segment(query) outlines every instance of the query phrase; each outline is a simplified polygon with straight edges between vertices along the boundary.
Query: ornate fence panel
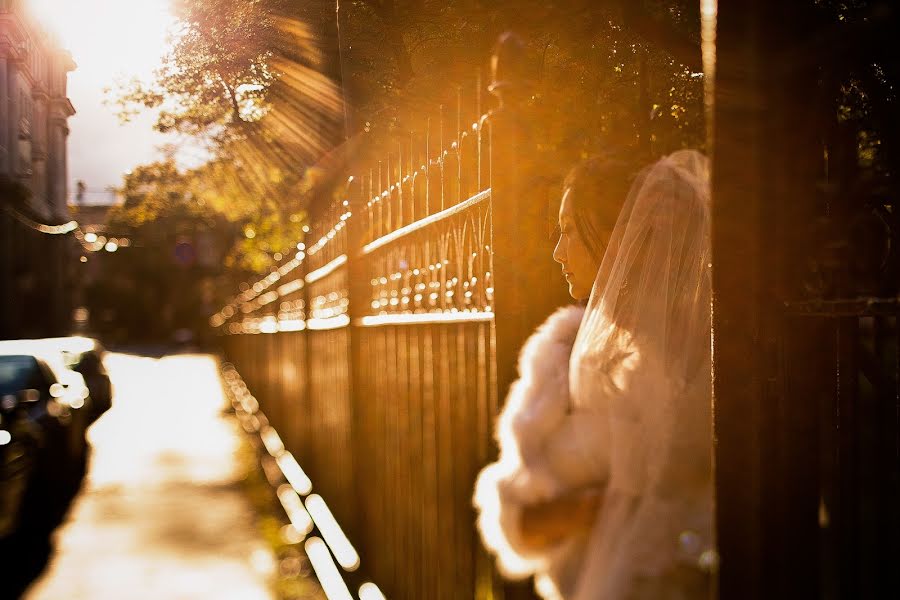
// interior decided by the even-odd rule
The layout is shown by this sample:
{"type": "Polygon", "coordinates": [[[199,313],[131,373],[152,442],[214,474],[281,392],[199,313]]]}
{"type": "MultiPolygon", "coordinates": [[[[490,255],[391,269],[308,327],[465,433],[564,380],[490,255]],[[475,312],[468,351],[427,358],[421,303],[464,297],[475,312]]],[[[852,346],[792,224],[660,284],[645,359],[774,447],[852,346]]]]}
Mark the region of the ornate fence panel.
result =
{"type": "MultiPolygon", "coordinates": [[[[367,289],[360,316],[355,318],[361,352],[358,388],[368,400],[359,404],[358,423],[368,428],[363,438],[383,442],[360,453],[359,475],[371,494],[362,533],[365,546],[375,553],[379,547],[392,549],[376,578],[387,582],[423,575],[422,580],[409,582],[411,597],[454,598],[463,590],[474,590],[477,553],[470,502],[472,487],[478,468],[487,462],[491,423],[497,402],[494,369],[491,232],[491,198],[488,190],[364,244],[357,275],[367,289]],[[408,557],[422,557],[422,572],[411,569],[408,557]]],[[[385,231],[377,215],[377,200],[371,202],[367,233],[385,231]]],[[[404,199],[415,203],[414,193],[404,199]]]]}
{"type": "MultiPolygon", "coordinates": [[[[514,377],[517,352],[525,338],[563,297],[564,288],[555,280],[549,240],[546,189],[535,183],[535,162],[526,122],[514,101],[523,97],[524,82],[502,73],[520,73],[521,47],[513,37],[505,38],[493,87],[501,106],[482,115],[479,88],[472,94],[458,93],[453,117],[444,108],[380,159],[349,167],[345,187],[318,191],[311,204],[310,230],[293,258],[242,293],[211,320],[224,333],[225,352],[257,396],[268,419],[329,505],[361,556],[361,568],[392,600],[495,598],[503,595],[489,561],[476,537],[471,499],[475,477],[493,453],[492,429],[499,398],[514,377]]],[[[507,596],[530,597],[530,593],[508,587],[507,596]]]]}

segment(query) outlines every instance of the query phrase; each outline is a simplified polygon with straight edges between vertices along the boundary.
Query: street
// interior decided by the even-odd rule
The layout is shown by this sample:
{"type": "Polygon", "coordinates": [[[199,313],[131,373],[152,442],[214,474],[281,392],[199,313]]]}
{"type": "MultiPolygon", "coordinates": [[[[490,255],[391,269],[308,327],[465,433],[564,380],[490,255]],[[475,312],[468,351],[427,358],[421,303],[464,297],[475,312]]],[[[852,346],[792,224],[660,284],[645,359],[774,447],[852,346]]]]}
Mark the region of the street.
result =
{"type": "Polygon", "coordinates": [[[179,355],[158,359],[111,353],[106,361],[116,392],[113,407],[88,431],[93,453],[83,485],[62,525],[54,532],[48,566],[23,596],[29,600],[216,599],[254,600],[272,598],[268,585],[277,565],[256,531],[254,513],[241,488],[242,474],[236,456],[240,440],[235,422],[227,418],[215,359],[200,355],[179,355]]]}

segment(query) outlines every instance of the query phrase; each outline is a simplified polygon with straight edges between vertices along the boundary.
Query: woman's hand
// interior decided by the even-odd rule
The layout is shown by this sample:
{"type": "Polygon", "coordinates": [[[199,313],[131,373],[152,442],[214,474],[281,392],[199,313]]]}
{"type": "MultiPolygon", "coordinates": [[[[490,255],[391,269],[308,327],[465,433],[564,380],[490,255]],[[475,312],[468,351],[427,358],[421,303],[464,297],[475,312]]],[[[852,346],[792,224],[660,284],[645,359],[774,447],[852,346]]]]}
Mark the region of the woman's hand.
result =
{"type": "Polygon", "coordinates": [[[535,552],[553,545],[575,533],[585,532],[592,526],[603,498],[603,492],[598,488],[586,488],[569,493],[549,501],[526,506],[522,511],[520,527],[524,543],[535,552]]]}

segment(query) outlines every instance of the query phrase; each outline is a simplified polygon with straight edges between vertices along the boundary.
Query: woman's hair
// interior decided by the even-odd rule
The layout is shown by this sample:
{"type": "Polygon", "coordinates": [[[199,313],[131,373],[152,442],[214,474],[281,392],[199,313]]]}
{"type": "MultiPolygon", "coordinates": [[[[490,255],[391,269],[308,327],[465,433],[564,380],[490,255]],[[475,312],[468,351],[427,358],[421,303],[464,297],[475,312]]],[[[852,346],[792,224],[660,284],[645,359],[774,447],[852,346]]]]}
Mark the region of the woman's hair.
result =
{"type": "Polygon", "coordinates": [[[605,227],[610,230],[614,227],[631,185],[639,169],[631,162],[621,157],[610,154],[592,156],[582,161],[570,170],[564,181],[563,190],[570,190],[569,197],[578,233],[594,259],[599,262],[602,258],[603,248],[601,244],[599,230],[605,227]]]}

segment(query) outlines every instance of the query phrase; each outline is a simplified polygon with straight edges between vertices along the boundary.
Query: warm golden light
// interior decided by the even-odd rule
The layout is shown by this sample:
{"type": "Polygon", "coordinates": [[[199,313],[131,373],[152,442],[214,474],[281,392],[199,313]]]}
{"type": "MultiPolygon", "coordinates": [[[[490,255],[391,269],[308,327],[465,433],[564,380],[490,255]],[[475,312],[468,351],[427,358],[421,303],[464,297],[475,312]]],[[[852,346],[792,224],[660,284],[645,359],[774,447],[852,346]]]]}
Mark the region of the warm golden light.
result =
{"type": "Polygon", "coordinates": [[[277,491],[277,495],[294,529],[300,534],[305,535],[312,531],[313,525],[313,521],[296,492],[290,485],[284,484],[279,487],[277,491]]]}
{"type": "Polygon", "coordinates": [[[285,450],[284,443],[275,429],[271,427],[266,427],[260,432],[260,436],[266,449],[273,458],[278,458],[285,450]]]}
{"type": "Polygon", "coordinates": [[[360,600],[386,600],[385,597],[381,591],[374,583],[366,582],[359,588],[359,596],[360,600]]]}
{"type": "Polygon", "coordinates": [[[718,7],[718,0],[701,0],[701,47],[704,76],[704,102],[707,121],[707,134],[709,146],[712,150],[714,146],[712,138],[714,111],[714,102],[716,58],[716,38],[718,7]]]}
{"type": "Polygon", "coordinates": [[[312,482],[297,462],[293,455],[289,452],[285,452],[277,458],[277,463],[286,479],[298,494],[305,495],[309,494],[312,489],[312,482]]]}
{"type": "Polygon", "coordinates": [[[347,571],[355,571],[359,566],[360,560],[358,554],[336,520],[322,497],[315,493],[306,498],[306,508],[340,565],[347,571]]]}
{"type": "Polygon", "coordinates": [[[350,323],[350,318],[346,315],[339,315],[339,316],[328,318],[314,318],[307,320],[306,325],[308,329],[318,331],[325,330],[336,329],[348,326],[350,323]]]}
{"type": "Polygon", "coordinates": [[[329,600],[354,600],[334,563],[326,545],[320,538],[314,537],[307,540],[304,547],[325,594],[329,600]]]}
{"type": "Polygon", "coordinates": [[[119,0],[26,0],[32,13],[47,31],[58,38],[61,45],[69,50],[79,65],[79,77],[101,87],[111,85],[110,77],[117,75],[145,78],[150,76],[168,47],[166,40],[167,31],[174,21],[169,11],[169,0],[143,0],[139,2],[123,2],[119,0]]]}

